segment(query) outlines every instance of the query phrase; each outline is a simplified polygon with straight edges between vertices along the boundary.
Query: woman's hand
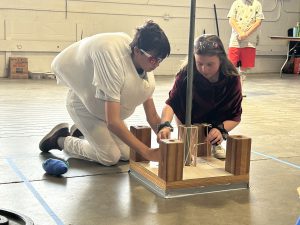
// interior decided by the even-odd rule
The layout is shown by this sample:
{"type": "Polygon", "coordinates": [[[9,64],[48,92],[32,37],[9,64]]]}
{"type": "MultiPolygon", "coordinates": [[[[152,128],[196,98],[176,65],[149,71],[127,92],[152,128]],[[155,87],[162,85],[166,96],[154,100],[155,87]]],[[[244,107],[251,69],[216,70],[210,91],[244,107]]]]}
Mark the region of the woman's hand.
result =
{"type": "Polygon", "coordinates": [[[216,128],[212,128],[208,134],[207,139],[207,141],[211,143],[213,145],[218,145],[222,143],[223,139],[222,133],[217,129],[216,128]]]}
{"type": "Polygon", "coordinates": [[[165,127],[163,128],[158,132],[157,137],[157,142],[159,143],[161,139],[169,139],[171,134],[171,130],[170,127],[165,127]]]}

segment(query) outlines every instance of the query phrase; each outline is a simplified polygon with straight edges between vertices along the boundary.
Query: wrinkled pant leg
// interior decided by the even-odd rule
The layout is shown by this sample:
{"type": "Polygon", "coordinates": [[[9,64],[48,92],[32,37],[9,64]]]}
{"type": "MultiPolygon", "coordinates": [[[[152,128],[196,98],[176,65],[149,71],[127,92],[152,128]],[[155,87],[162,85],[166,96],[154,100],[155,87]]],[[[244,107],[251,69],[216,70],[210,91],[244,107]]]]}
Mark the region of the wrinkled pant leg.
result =
{"type": "Polygon", "coordinates": [[[84,105],[76,95],[71,91],[70,91],[67,98],[67,108],[70,116],[76,125],[80,130],[83,134],[85,139],[81,139],[69,136],[70,137],[65,138],[64,147],[64,151],[74,156],[78,155],[78,159],[83,157],[100,163],[107,166],[113,165],[117,163],[121,158],[121,152],[119,148],[124,149],[124,143],[120,140],[116,142],[116,136],[111,133],[108,129],[105,121],[101,120],[89,112],[84,105]]]}
{"type": "Polygon", "coordinates": [[[115,142],[119,148],[121,155],[120,160],[124,161],[128,161],[130,157],[130,149],[128,145],[126,144],[115,135],[112,132],[111,135],[115,142]]]}

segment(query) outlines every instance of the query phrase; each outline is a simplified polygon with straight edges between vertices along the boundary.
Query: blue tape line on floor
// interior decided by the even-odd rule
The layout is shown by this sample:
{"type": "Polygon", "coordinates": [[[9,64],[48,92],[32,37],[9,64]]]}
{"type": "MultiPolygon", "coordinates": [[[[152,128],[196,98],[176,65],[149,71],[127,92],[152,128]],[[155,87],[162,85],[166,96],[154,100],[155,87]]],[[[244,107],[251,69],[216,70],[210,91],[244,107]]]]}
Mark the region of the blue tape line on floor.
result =
{"type": "Polygon", "coordinates": [[[58,225],[65,225],[51,209],[45,201],[36,190],[28,180],[23,174],[17,167],[13,161],[12,159],[8,158],[6,160],[10,166],[14,171],[22,180],[34,196],[40,203],[43,207],[56,223],[58,225]]]}
{"type": "Polygon", "coordinates": [[[296,223],[296,225],[300,225],[300,215],[296,223]]]}
{"type": "Polygon", "coordinates": [[[286,164],[295,168],[300,169],[300,166],[289,162],[285,161],[269,155],[264,154],[259,152],[254,151],[250,151],[252,152],[259,155],[263,156],[267,158],[269,158],[276,161],[286,164]]]}

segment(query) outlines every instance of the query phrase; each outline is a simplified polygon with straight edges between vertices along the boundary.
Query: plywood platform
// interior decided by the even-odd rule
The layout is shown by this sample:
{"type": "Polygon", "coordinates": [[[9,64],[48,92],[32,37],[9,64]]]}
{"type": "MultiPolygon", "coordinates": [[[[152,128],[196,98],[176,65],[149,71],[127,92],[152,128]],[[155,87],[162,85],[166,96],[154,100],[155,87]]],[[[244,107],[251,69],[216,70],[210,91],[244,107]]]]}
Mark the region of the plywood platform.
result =
{"type": "MultiPolygon", "coordinates": [[[[137,151],[131,148],[130,157],[130,173],[153,191],[161,196],[166,198],[171,197],[176,197],[193,194],[228,190],[245,188],[249,188],[249,175],[251,144],[251,139],[241,135],[229,136],[227,142],[226,160],[224,161],[214,158],[209,151],[203,151],[202,146],[197,144],[205,141],[204,129],[202,125],[198,125],[199,135],[195,135],[198,140],[187,140],[191,143],[195,143],[192,146],[194,152],[192,163],[188,164],[184,155],[184,144],[182,140],[168,139],[161,140],[159,149],[160,151],[160,157],[159,162],[155,163],[146,161],[141,157],[137,151]],[[195,146],[198,146],[198,150],[195,150],[195,146]]],[[[151,131],[149,127],[138,127],[130,127],[132,133],[140,140],[150,147],[151,131]]]]}
{"type": "Polygon", "coordinates": [[[183,179],[179,181],[165,181],[158,176],[158,164],[150,162],[138,162],[130,161],[130,173],[148,187],[152,191],[165,198],[179,197],[194,194],[222,191],[245,188],[249,188],[249,175],[234,175],[224,170],[225,162],[210,156],[208,157],[199,157],[198,162],[196,167],[186,166],[183,169],[183,179]]]}

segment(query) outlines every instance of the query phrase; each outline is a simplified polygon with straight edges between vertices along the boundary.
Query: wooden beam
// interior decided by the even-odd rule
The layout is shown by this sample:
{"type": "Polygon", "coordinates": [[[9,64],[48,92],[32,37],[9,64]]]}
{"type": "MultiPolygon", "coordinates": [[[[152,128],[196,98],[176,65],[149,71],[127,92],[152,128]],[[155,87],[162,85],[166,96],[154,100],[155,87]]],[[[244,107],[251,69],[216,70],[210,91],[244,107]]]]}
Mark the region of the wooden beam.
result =
{"type": "MultiPolygon", "coordinates": [[[[146,126],[131,126],[130,129],[134,136],[142,142],[149,147],[151,147],[151,128],[146,126]]],[[[148,161],[146,159],[133,149],[131,147],[130,152],[130,160],[135,161],[133,162],[148,161]]]]}
{"type": "Polygon", "coordinates": [[[251,138],[241,135],[232,135],[228,137],[227,142],[226,153],[225,170],[235,175],[240,175],[249,174],[250,165],[251,145],[251,138]]]}
{"type": "Polygon", "coordinates": [[[160,146],[160,153],[161,151],[160,157],[158,173],[158,176],[162,179],[167,182],[176,181],[182,180],[183,176],[183,172],[184,156],[183,142],[179,140],[165,139],[161,141],[160,146]]]}

